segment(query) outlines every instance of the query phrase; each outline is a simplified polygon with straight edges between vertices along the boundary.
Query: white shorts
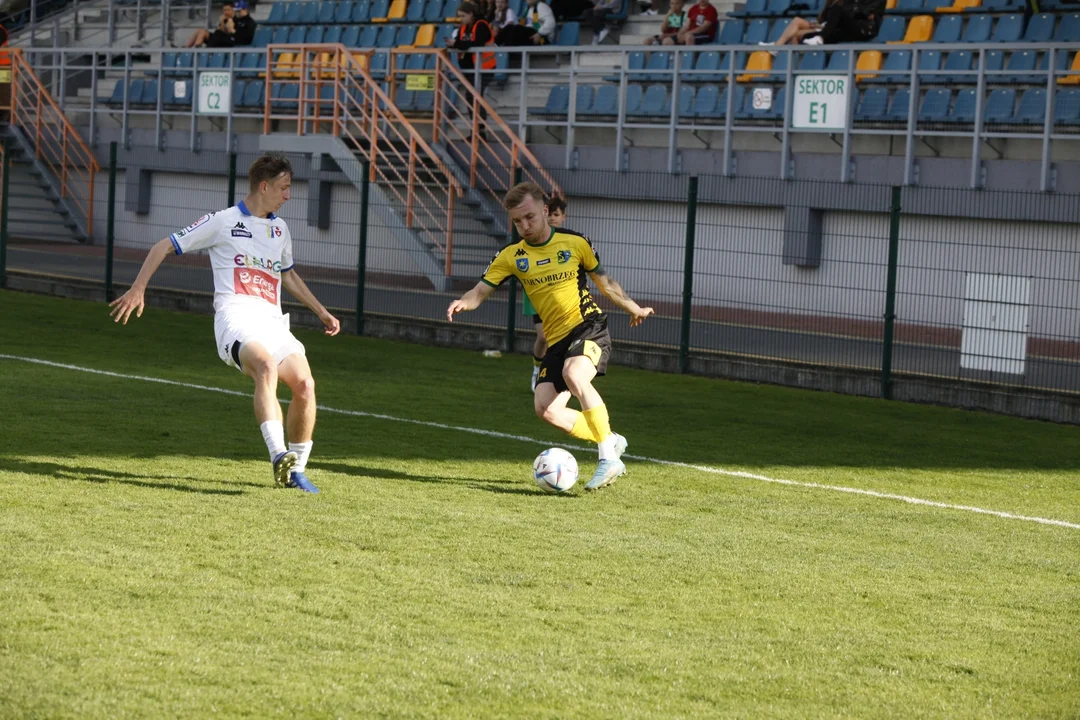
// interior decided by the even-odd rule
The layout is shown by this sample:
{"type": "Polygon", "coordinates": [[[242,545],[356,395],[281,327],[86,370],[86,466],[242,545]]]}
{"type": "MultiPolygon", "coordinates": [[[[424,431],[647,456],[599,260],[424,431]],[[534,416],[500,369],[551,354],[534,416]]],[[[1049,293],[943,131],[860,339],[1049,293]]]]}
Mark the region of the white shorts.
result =
{"type": "Polygon", "coordinates": [[[228,365],[242,371],[239,360],[240,349],[247,343],[256,342],[263,346],[279,364],[288,356],[294,354],[305,355],[305,347],[290,333],[289,314],[278,315],[259,311],[253,311],[242,308],[229,308],[216,313],[214,323],[218,354],[222,361],[228,365]]]}

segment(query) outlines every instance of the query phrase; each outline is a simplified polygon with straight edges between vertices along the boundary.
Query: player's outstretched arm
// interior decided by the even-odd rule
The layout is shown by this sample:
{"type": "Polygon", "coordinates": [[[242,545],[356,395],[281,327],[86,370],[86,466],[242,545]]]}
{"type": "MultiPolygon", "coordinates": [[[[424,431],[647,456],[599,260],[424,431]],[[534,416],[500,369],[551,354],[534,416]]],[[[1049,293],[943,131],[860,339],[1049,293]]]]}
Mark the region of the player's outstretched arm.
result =
{"type": "Polygon", "coordinates": [[[590,277],[602,293],[630,315],[630,326],[634,327],[642,323],[650,315],[655,313],[652,307],[643,308],[636,303],[614,279],[602,272],[590,273],[590,277]]]}
{"type": "Polygon", "coordinates": [[[143,311],[145,290],[152,276],[167,256],[173,254],[174,248],[171,240],[167,238],[160,241],[151,248],[144,262],[136,279],[126,293],[110,303],[110,316],[114,318],[114,322],[121,322],[125,325],[133,311],[140,318],[143,311]]]}
{"type": "Polygon", "coordinates": [[[495,289],[490,285],[481,281],[476,286],[461,297],[450,304],[447,311],[447,317],[448,321],[453,322],[453,316],[460,312],[475,310],[491,293],[495,289]]]}
{"type": "Polygon", "coordinates": [[[340,321],[328,311],[317,299],[305,283],[294,270],[290,269],[282,273],[282,282],[285,288],[296,298],[318,316],[325,327],[324,333],[331,336],[338,334],[340,327],[340,321]]]}

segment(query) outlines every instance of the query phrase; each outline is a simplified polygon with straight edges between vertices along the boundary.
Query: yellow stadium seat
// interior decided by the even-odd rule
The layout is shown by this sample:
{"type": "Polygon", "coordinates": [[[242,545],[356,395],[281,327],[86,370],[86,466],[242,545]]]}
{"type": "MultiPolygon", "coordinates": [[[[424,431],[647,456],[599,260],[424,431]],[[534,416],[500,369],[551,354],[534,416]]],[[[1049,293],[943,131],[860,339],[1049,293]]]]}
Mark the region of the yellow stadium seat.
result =
{"type": "Polygon", "coordinates": [[[419,27],[414,44],[414,47],[430,47],[433,45],[436,28],[434,24],[424,24],[419,27]]]}
{"type": "Polygon", "coordinates": [[[274,65],[274,69],[273,73],[275,78],[298,77],[301,62],[298,55],[290,52],[283,52],[278,57],[274,65]]]}
{"type": "Polygon", "coordinates": [[[1080,50],[1074,56],[1070,69],[1070,73],[1064,77],[1058,79],[1058,84],[1069,85],[1080,85],[1080,50]]]}
{"type": "Polygon", "coordinates": [[[764,77],[769,75],[772,67],[772,56],[770,52],[766,51],[755,51],[750,54],[744,74],[740,75],[736,80],[741,83],[754,81],[757,78],[764,77]]]}
{"type": "Polygon", "coordinates": [[[389,11],[386,20],[395,21],[403,20],[406,14],[407,6],[407,0],[392,0],[389,11]]]}
{"type": "Polygon", "coordinates": [[[937,8],[936,12],[941,13],[958,13],[963,12],[967,9],[981,6],[981,0],[954,0],[954,4],[949,7],[945,7],[937,8]]]}
{"type": "Polygon", "coordinates": [[[876,77],[878,75],[877,71],[881,69],[883,56],[881,51],[864,51],[859,54],[856,65],[856,73],[855,78],[857,82],[876,77]]]}
{"type": "Polygon", "coordinates": [[[901,43],[912,43],[927,42],[932,38],[934,29],[933,18],[928,15],[921,15],[912,18],[908,24],[904,37],[901,43]]]}
{"type": "Polygon", "coordinates": [[[897,0],[887,0],[886,7],[887,10],[895,9],[897,5],[897,0]]]}

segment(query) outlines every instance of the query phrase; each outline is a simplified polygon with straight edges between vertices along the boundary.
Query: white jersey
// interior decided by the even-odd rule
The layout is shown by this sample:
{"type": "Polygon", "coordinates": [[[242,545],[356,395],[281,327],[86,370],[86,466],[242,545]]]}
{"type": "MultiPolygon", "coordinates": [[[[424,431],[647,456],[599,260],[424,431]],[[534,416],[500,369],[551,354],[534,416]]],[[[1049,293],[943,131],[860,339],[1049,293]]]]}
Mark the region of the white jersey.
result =
{"type": "Polygon", "coordinates": [[[267,218],[253,217],[242,202],[236,206],[204,216],[191,225],[168,236],[177,255],[204,249],[209,250],[214,277],[215,293],[214,306],[216,312],[241,307],[258,310],[274,308],[277,315],[281,314],[281,275],[294,266],[291,236],[285,222],[271,213],[267,218]]]}

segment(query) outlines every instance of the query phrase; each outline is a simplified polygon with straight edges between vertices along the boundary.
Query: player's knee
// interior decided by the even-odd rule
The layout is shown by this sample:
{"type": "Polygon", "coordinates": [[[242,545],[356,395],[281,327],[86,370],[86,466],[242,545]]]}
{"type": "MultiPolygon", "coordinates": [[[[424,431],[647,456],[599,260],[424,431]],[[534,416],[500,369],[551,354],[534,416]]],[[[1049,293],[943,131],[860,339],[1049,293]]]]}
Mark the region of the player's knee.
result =
{"type": "Polygon", "coordinates": [[[549,423],[554,424],[558,414],[554,408],[549,404],[544,404],[544,405],[537,403],[534,408],[538,417],[542,420],[549,423]]]}
{"type": "Polygon", "coordinates": [[[310,400],[314,399],[315,395],[315,382],[312,376],[298,379],[293,385],[292,390],[295,398],[299,399],[310,400]]]}

